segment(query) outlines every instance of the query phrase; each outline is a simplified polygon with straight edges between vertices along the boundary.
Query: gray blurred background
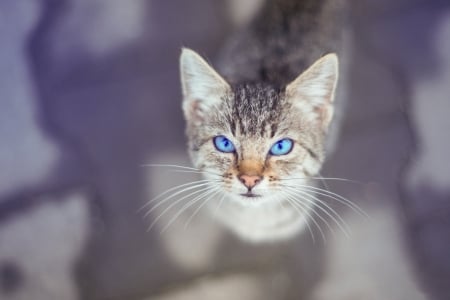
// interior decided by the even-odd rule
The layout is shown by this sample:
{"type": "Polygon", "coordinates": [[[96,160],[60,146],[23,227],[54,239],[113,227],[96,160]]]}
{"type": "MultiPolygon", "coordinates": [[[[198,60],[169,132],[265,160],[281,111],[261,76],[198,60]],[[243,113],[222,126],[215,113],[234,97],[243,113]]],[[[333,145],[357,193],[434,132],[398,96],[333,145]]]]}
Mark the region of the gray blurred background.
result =
{"type": "Polygon", "coordinates": [[[214,59],[227,37],[251,19],[262,1],[154,0],[0,0],[0,300],[105,299],[242,299],[246,300],[261,299],[450,299],[450,39],[450,2],[446,0],[356,0],[351,2],[350,26],[346,40],[348,78],[347,101],[341,135],[336,152],[329,159],[321,175],[351,179],[358,183],[330,182],[327,188],[348,198],[365,210],[370,218],[364,218],[342,204],[331,203],[351,228],[351,236],[346,238],[337,228],[334,233],[322,224],[328,236],[325,243],[306,232],[293,241],[270,245],[250,245],[237,240],[211,218],[194,208],[173,220],[176,209],[163,214],[154,230],[146,230],[163,209],[146,217],[141,207],[156,195],[170,187],[192,180],[188,174],[172,173],[166,169],[142,167],[147,163],[190,164],[186,155],[178,71],[178,58],[182,45],[195,49],[214,64],[214,59]],[[170,223],[169,229],[160,234],[160,229],[170,223]]]}

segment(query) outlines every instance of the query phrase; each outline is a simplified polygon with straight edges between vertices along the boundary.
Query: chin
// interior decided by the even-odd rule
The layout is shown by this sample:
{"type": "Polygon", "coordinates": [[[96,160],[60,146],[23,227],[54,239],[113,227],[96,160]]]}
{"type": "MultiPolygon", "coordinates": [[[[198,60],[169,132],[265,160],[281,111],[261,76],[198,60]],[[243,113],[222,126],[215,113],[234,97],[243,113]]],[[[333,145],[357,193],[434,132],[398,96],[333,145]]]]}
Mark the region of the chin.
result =
{"type": "Polygon", "coordinates": [[[241,228],[234,228],[234,232],[242,239],[248,242],[256,244],[269,243],[273,243],[290,240],[298,236],[304,229],[306,225],[306,220],[303,220],[296,222],[282,228],[272,228],[271,230],[265,229],[255,228],[254,230],[250,230],[241,228]]]}
{"type": "Polygon", "coordinates": [[[234,202],[236,202],[240,205],[245,207],[249,206],[252,207],[259,206],[263,205],[272,201],[274,201],[273,196],[270,196],[266,194],[258,193],[233,192],[229,194],[228,199],[234,202]]]}
{"type": "MultiPolygon", "coordinates": [[[[307,219],[306,215],[301,215],[289,205],[280,205],[280,199],[275,199],[274,196],[262,195],[259,197],[248,197],[235,193],[227,195],[219,210],[216,210],[216,219],[222,223],[227,228],[243,240],[253,243],[268,243],[292,239],[302,232],[306,225],[307,219]]],[[[211,209],[215,209],[218,205],[212,205],[211,209]]]]}

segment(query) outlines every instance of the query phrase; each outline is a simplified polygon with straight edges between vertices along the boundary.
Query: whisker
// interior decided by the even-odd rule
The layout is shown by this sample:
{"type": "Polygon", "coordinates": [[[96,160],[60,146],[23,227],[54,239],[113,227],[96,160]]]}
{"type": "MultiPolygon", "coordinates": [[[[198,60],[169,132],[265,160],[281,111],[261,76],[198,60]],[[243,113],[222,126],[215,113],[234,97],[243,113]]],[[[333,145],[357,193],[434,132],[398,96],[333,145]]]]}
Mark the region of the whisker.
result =
{"type": "Polygon", "coordinates": [[[186,210],[198,201],[202,199],[203,199],[204,196],[210,192],[210,190],[204,190],[201,194],[196,196],[195,198],[190,200],[185,204],[183,206],[171,219],[168,223],[160,232],[161,235],[178,217],[186,210]]]}
{"type": "MultiPolygon", "coordinates": [[[[168,223],[168,224],[164,226],[162,230],[161,229],[160,234],[164,233],[179,216],[186,210],[194,204],[202,199],[206,196],[211,192],[211,189],[209,187],[208,189],[204,189],[202,190],[200,195],[198,195],[193,199],[190,200],[185,204],[183,206],[171,219],[168,223]]],[[[213,191],[215,190],[213,187],[213,191]]],[[[181,201],[177,201],[178,203],[181,201]]]]}
{"type": "MultiPolygon", "coordinates": [[[[221,176],[221,174],[213,172],[192,167],[184,166],[172,164],[144,164],[140,166],[143,167],[154,167],[173,168],[177,168],[182,169],[178,171],[184,170],[186,171],[188,170],[193,171],[197,171],[204,172],[209,174],[221,176]]],[[[174,171],[176,170],[172,170],[170,171],[174,171]]]]}
{"type": "MultiPolygon", "coordinates": [[[[309,199],[302,197],[298,195],[292,191],[289,192],[291,192],[292,200],[293,200],[297,203],[301,203],[301,201],[296,197],[300,197],[302,201],[306,201],[312,205],[313,206],[317,207],[331,218],[333,219],[327,211],[313,201],[309,199]]],[[[312,212],[316,214],[318,218],[324,222],[329,229],[332,234],[335,235],[335,233],[334,229],[325,218],[321,215],[315,210],[313,208],[312,212]]]]}
{"type": "MultiPolygon", "coordinates": [[[[321,179],[329,180],[333,180],[350,182],[360,184],[366,184],[360,181],[343,178],[335,177],[323,177],[319,172],[319,176],[321,177],[310,176],[306,176],[294,178],[281,179],[283,180],[302,179],[312,179],[323,180],[321,179]]],[[[303,165],[303,163],[289,162],[286,163],[290,164],[299,165],[303,165]]]]}
{"type": "Polygon", "coordinates": [[[213,214],[213,219],[216,220],[217,214],[220,207],[226,196],[226,193],[223,193],[223,195],[218,204],[213,214]]]}
{"type": "Polygon", "coordinates": [[[167,213],[170,209],[185,199],[199,193],[203,193],[207,191],[209,189],[207,188],[203,188],[203,189],[195,191],[179,199],[178,199],[172,203],[167,207],[153,220],[148,229],[149,232],[153,227],[163,215],[167,213]]]}
{"type": "MultiPolygon", "coordinates": [[[[290,188],[292,192],[300,193],[305,196],[310,198],[308,199],[302,197],[302,199],[307,201],[322,211],[335,222],[346,236],[349,236],[349,228],[345,221],[342,218],[337,212],[326,203],[322,201],[318,198],[300,189],[296,189],[290,188]],[[337,216],[337,220],[336,218],[335,216],[337,216]],[[328,210],[324,209],[327,208],[328,210]],[[313,200],[310,199],[312,198],[313,200]]],[[[334,235],[334,230],[333,233],[334,235]]]]}
{"type": "Polygon", "coordinates": [[[319,171],[318,174],[320,177],[320,179],[326,190],[330,190],[330,189],[327,184],[325,179],[324,178],[320,173],[319,171]]]}
{"type": "Polygon", "coordinates": [[[198,171],[199,169],[191,167],[179,165],[171,164],[142,164],[141,167],[170,167],[183,169],[196,170],[198,171]]]}
{"type": "MultiPolygon", "coordinates": [[[[184,196],[172,203],[166,208],[164,210],[151,224],[149,229],[151,229],[155,222],[156,223],[159,219],[159,218],[174,206],[179,203],[183,200],[190,197],[194,195],[205,191],[211,188],[210,186],[206,186],[208,187],[204,187],[199,190],[194,191],[184,196]]],[[[146,216],[151,215],[149,214],[157,208],[157,207],[161,205],[163,201],[162,201],[155,205],[148,213],[147,211],[146,216]]],[[[164,202],[168,201],[171,198],[167,198],[163,200],[165,201],[164,202]]]]}
{"type": "MultiPolygon", "coordinates": [[[[305,222],[311,235],[311,237],[314,245],[316,241],[315,239],[315,236],[309,223],[308,218],[309,216],[309,219],[313,219],[307,210],[303,210],[304,214],[306,214],[305,222]]],[[[280,200],[282,199],[277,198],[279,204],[282,208],[284,207],[284,203],[280,200]]],[[[288,201],[292,207],[297,210],[298,214],[302,214],[298,211],[290,201],[291,200],[287,199],[285,200],[288,201]]],[[[284,196],[288,198],[290,196],[285,193],[284,194],[285,194],[284,196]]]]}
{"type": "MultiPolygon", "coordinates": [[[[187,191],[205,186],[209,185],[213,182],[209,180],[204,181],[206,182],[199,183],[185,187],[181,190],[177,191],[174,193],[165,198],[152,207],[145,215],[144,213],[144,218],[148,216],[154,209],[158,207],[162,204],[176,196],[181,194],[187,191]]],[[[146,206],[154,202],[160,198],[163,194],[167,194],[167,191],[153,199],[148,202],[145,206],[146,206]]]]}
{"type": "MultiPolygon", "coordinates": [[[[294,198],[292,196],[288,195],[286,199],[297,211],[300,215],[304,214],[311,219],[311,221],[315,224],[319,231],[321,235],[324,242],[325,244],[326,242],[326,238],[324,233],[320,225],[310,213],[307,206],[306,208],[303,203],[299,202],[294,198]]],[[[322,218],[318,213],[313,210],[311,211],[316,214],[320,218],[322,218]]]]}
{"type": "Polygon", "coordinates": [[[207,197],[204,202],[202,202],[188,219],[185,224],[184,227],[184,229],[188,229],[187,228],[189,224],[192,220],[194,217],[206,203],[210,201],[212,197],[214,197],[221,192],[219,187],[218,189],[216,189],[214,193],[211,195],[207,197]]]}
{"type": "Polygon", "coordinates": [[[293,180],[306,179],[321,180],[321,181],[325,180],[336,181],[340,181],[352,183],[357,184],[363,184],[365,183],[355,180],[348,179],[336,177],[311,177],[307,176],[305,177],[297,177],[283,178],[278,180],[281,181],[289,181],[293,180]]]}
{"type": "Polygon", "coordinates": [[[207,179],[203,179],[203,180],[194,181],[183,184],[170,188],[156,196],[146,203],[140,208],[136,211],[139,212],[145,208],[152,203],[163,196],[171,192],[172,191],[191,185],[202,183],[211,182],[215,182],[207,179]]]}
{"type": "Polygon", "coordinates": [[[320,195],[322,195],[334,200],[350,208],[361,216],[365,218],[371,219],[370,218],[370,216],[362,209],[357,205],[350,200],[336,193],[316,187],[307,185],[303,185],[299,184],[301,185],[291,186],[291,187],[295,188],[300,187],[305,189],[309,189],[320,195]]]}
{"type": "Polygon", "coordinates": [[[214,173],[208,171],[200,170],[201,171],[195,170],[168,170],[169,172],[182,173],[186,173],[203,174],[207,174],[216,176],[221,177],[222,177],[222,175],[214,173]]]}

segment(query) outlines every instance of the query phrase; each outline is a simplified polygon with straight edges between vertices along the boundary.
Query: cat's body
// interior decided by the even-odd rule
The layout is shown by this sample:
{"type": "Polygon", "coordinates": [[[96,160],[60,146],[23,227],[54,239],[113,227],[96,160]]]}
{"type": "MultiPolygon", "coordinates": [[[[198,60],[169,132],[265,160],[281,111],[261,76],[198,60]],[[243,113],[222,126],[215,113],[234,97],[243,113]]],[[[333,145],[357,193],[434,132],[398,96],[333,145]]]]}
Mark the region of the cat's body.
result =
{"type": "Polygon", "coordinates": [[[268,1],[252,24],[231,40],[229,45],[225,47],[220,60],[222,78],[199,56],[191,50],[184,49],[180,61],[184,101],[183,106],[187,123],[188,147],[194,166],[203,173],[209,187],[204,195],[217,218],[244,239],[256,242],[277,240],[289,238],[306,226],[313,216],[312,206],[317,206],[314,188],[310,178],[317,175],[325,158],[324,148],[325,140],[333,113],[333,103],[338,74],[338,63],[336,54],[323,55],[337,50],[341,27],[341,7],[336,0],[306,0],[302,1],[286,0],[268,1]]]}
{"type": "Polygon", "coordinates": [[[265,3],[249,26],[231,37],[222,50],[217,61],[217,68],[220,74],[231,84],[247,82],[259,83],[264,82],[281,89],[291,82],[303,71],[310,66],[319,58],[328,53],[340,53],[345,10],[345,0],[265,0],[265,3]]]}

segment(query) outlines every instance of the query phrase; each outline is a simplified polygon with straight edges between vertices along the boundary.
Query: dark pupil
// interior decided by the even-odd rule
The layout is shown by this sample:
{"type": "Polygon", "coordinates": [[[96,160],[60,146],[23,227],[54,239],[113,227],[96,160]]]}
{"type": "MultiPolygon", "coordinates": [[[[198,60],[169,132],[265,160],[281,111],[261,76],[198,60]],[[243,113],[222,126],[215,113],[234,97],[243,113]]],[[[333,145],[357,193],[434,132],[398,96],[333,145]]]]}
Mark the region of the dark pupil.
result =
{"type": "Polygon", "coordinates": [[[283,147],[281,142],[279,142],[278,145],[278,150],[282,150],[283,147]]]}
{"type": "Polygon", "coordinates": [[[229,144],[228,140],[225,140],[224,138],[223,143],[224,147],[227,148],[229,144]]]}

